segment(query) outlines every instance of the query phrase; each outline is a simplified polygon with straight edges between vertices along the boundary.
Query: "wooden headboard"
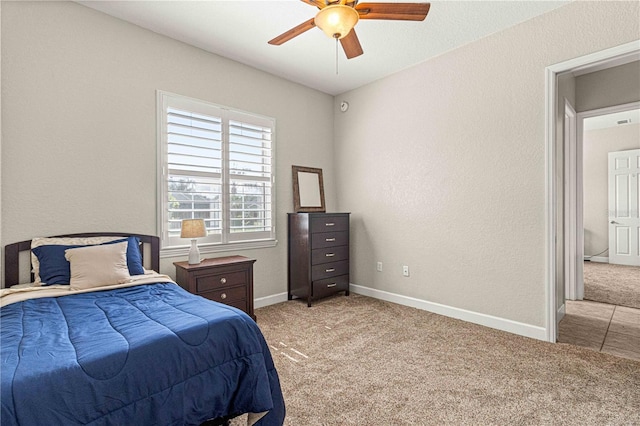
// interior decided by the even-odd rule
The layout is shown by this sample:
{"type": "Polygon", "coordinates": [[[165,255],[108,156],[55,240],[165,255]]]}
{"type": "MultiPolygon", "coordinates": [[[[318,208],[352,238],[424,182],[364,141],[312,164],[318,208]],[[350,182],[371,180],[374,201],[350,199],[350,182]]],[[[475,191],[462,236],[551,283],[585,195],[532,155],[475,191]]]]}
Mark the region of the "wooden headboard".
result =
{"type": "MultiPolygon", "coordinates": [[[[137,237],[141,241],[140,248],[142,259],[145,259],[144,253],[144,245],[150,244],[150,251],[149,256],[151,263],[151,269],[159,273],[159,237],[149,235],[109,232],[100,232],[98,233],[83,233],[62,235],[54,236],[54,238],[67,237],[86,237],[109,236],[120,236],[124,237],[133,236],[137,237]]],[[[5,246],[5,287],[10,287],[20,283],[20,267],[19,258],[20,252],[31,250],[31,240],[27,240],[11,244],[5,246]]],[[[32,272],[30,281],[33,282],[33,274],[32,272]]]]}

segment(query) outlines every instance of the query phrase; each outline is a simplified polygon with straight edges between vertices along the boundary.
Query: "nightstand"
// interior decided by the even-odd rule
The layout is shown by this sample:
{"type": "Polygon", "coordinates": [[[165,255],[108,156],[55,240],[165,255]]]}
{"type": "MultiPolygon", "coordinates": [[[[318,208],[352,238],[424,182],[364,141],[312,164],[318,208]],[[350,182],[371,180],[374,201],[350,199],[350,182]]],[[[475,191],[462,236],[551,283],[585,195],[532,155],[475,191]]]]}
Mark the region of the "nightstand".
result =
{"type": "Polygon", "coordinates": [[[217,258],[205,259],[200,263],[190,265],[186,261],[174,262],[176,269],[176,281],[181,287],[190,292],[214,301],[222,303],[241,309],[255,320],[253,296],[253,264],[256,260],[241,256],[230,256],[217,258]]]}

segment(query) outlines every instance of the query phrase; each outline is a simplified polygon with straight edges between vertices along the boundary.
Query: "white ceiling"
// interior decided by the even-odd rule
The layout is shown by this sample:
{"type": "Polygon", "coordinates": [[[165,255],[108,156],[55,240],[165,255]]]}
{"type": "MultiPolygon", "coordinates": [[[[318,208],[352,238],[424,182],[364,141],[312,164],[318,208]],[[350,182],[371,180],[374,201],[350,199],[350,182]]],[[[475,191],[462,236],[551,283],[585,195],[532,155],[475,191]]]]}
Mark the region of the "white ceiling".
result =
{"type": "MultiPolygon", "coordinates": [[[[316,27],[280,46],[267,45],[267,41],[314,16],[318,9],[298,0],[264,0],[202,1],[77,1],[84,5],[158,33],[332,95],[338,94],[366,84],[488,35],[547,12],[569,2],[566,1],[433,1],[427,19],[421,22],[373,20],[362,20],[357,24],[356,30],[365,54],[348,61],[340,48],[336,64],[336,43],[316,27]]],[[[402,2],[397,0],[383,0],[387,2],[402,2]]]]}

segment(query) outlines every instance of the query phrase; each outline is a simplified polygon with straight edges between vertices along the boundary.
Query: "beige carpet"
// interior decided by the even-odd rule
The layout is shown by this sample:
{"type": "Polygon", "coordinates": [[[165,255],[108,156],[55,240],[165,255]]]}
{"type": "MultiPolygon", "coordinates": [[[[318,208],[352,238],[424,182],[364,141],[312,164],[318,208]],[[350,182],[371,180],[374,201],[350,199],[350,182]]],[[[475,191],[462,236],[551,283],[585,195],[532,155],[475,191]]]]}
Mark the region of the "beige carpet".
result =
{"type": "Polygon", "coordinates": [[[640,267],[629,266],[595,262],[584,262],[584,299],[610,304],[630,307],[640,309],[640,267]]]}
{"type": "MultiPolygon", "coordinates": [[[[640,425],[640,362],[600,353],[570,345],[547,343],[440,316],[423,311],[381,301],[352,293],[350,297],[338,296],[316,302],[310,309],[302,302],[294,300],[256,310],[258,322],[269,344],[280,375],[287,408],[286,426],[329,425],[640,425]]],[[[242,424],[241,419],[234,419],[233,426],[242,424]]]]}

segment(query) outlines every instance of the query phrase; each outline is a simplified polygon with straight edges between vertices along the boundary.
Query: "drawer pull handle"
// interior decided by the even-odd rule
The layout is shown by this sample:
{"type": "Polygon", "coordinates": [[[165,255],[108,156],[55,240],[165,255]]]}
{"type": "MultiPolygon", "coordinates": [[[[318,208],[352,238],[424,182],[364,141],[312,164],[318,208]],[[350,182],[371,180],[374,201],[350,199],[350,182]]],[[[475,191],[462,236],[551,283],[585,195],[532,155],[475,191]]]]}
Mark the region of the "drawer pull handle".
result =
{"type": "Polygon", "coordinates": [[[335,256],[335,253],[326,253],[325,256],[327,257],[331,257],[335,256]]]}
{"type": "Polygon", "coordinates": [[[223,284],[225,284],[227,281],[225,277],[224,277],[220,279],[220,282],[223,284]]]}
{"type": "Polygon", "coordinates": [[[330,283],[332,284],[328,284],[327,287],[327,288],[331,288],[337,286],[337,283],[330,283]]]}
{"type": "Polygon", "coordinates": [[[222,293],[221,295],[221,299],[223,299],[223,300],[227,298],[227,297],[226,293],[222,293]]]}
{"type": "Polygon", "coordinates": [[[326,238],[325,241],[328,242],[332,242],[336,241],[336,238],[326,238]]]}
{"type": "Polygon", "coordinates": [[[335,270],[335,268],[329,268],[324,271],[326,272],[334,272],[335,270]]]}
{"type": "Polygon", "coordinates": [[[331,222],[332,223],[325,223],[325,226],[329,227],[331,226],[335,226],[335,223],[331,222]]]}

